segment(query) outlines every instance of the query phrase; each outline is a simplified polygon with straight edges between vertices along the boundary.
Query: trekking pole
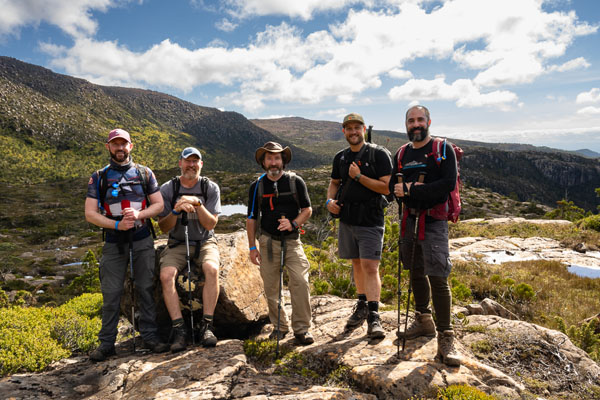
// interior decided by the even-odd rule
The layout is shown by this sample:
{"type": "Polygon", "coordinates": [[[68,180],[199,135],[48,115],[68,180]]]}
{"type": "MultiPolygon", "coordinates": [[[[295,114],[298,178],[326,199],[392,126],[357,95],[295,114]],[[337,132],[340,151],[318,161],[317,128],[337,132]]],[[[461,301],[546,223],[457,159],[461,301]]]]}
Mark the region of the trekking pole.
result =
{"type": "MultiPolygon", "coordinates": [[[[276,360],[279,355],[279,346],[280,330],[281,304],[282,295],[283,275],[283,269],[285,257],[285,238],[284,233],[285,232],[281,231],[280,235],[280,239],[281,251],[280,258],[279,281],[278,306],[278,318],[277,322],[276,345],[276,360]]],[[[286,217],[282,213],[281,218],[283,219],[286,217]]]]}
{"type": "MultiPolygon", "coordinates": [[[[397,296],[397,336],[399,338],[401,313],[400,309],[401,289],[401,284],[402,260],[402,245],[403,243],[402,238],[401,229],[399,229],[398,246],[398,263],[397,296]]],[[[397,199],[399,210],[399,225],[401,226],[403,218],[403,212],[404,210],[402,201],[398,197],[397,199]]],[[[398,184],[403,184],[403,173],[397,173],[396,175],[398,184]]],[[[397,344],[397,356],[399,359],[400,347],[400,343],[398,339],[397,344]]]]}
{"type": "MultiPolygon", "coordinates": [[[[418,231],[420,216],[420,209],[418,206],[416,210],[416,215],[412,247],[411,262],[409,272],[409,281],[407,302],[405,322],[403,339],[402,348],[403,353],[405,349],[407,327],[409,310],[410,306],[410,300],[412,292],[412,269],[414,268],[414,264],[416,248],[416,243],[418,239],[418,231]]],[[[421,171],[418,178],[418,182],[423,183],[426,173],[425,171],[421,171]]]]}
{"type": "Polygon", "coordinates": [[[193,305],[191,285],[191,274],[190,251],[189,246],[188,223],[189,221],[187,212],[184,211],[182,214],[181,224],[184,226],[186,247],[187,275],[188,273],[188,290],[190,313],[190,318],[192,341],[192,345],[195,346],[195,333],[193,311],[193,305]]]}
{"type": "Polygon", "coordinates": [[[133,337],[133,352],[136,353],[136,346],[135,342],[136,340],[135,317],[135,281],[133,263],[133,228],[128,233],[129,258],[130,275],[131,283],[131,313],[132,317],[133,337]]]}

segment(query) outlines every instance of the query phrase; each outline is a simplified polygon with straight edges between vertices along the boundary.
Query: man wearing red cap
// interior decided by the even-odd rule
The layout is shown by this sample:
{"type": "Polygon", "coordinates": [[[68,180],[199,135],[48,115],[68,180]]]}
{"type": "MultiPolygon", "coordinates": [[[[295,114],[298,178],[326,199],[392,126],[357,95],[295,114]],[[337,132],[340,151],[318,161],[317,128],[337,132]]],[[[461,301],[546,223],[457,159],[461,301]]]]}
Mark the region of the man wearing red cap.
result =
{"type": "Polygon", "coordinates": [[[85,216],[87,221],[102,228],[105,233],[105,242],[99,267],[101,287],[103,297],[102,320],[102,327],[99,333],[100,346],[89,355],[92,361],[102,361],[115,353],[115,343],[119,318],[120,303],[124,280],[127,274],[131,248],[134,262],[133,266],[135,286],[139,307],[139,330],[144,342],[144,347],[156,353],[168,350],[168,346],[160,342],[157,333],[155,305],[153,295],[153,280],[155,261],[154,243],[149,229],[150,219],[158,214],[163,208],[163,202],[155,176],[149,168],[133,163],[130,156],[133,146],[129,133],[122,129],[115,129],[110,132],[105,146],[110,154],[110,164],[100,170],[93,173],[89,181],[85,207],[85,216]]]}

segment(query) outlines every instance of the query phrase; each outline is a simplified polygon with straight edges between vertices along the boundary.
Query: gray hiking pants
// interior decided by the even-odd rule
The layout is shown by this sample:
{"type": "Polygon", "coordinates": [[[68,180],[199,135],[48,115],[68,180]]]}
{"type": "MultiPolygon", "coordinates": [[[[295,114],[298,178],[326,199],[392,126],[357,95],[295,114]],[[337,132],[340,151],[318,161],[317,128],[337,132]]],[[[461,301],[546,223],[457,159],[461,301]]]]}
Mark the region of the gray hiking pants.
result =
{"type": "MultiPolygon", "coordinates": [[[[115,243],[105,243],[99,268],[101,287],[103,297],[102,318],[102,326],[98,336],[102,346],[108,346],[114,344],[117,336],[117,328],[119,317],[121,296],[123,292],[125,278],[129,270],[129,243],[122,243],[122,253],[119,252],[119,245],[115,243]]],[[[136,311],[139,315],[139,325],[135,327],[140,333],[144,341],[157,340],[156,312],[153,294],[153,286],[155,259],[154,240],[149,236],[133,243],[133,259],[136,294],[137,294],[136,311]]]]}
{"type": "Polygon", "coordinates": [[[452,267],[449,257],[448,238],[448,221],[439,221],[425,222],[425,240],[416,242],[414,258],[414,265],[411,265],[415,222],[415,217],[408,217],[406,223],[406,228],[402,246],[402,257],[404,268],[412,270],[412,287],[414,295],[416,311],[423,313],[431,313],[429,304],[431,298],[436,317],[436,327],[437,331],[451,330],[451,303],[452,299],[451,290],[447,279],[452,267]]]}

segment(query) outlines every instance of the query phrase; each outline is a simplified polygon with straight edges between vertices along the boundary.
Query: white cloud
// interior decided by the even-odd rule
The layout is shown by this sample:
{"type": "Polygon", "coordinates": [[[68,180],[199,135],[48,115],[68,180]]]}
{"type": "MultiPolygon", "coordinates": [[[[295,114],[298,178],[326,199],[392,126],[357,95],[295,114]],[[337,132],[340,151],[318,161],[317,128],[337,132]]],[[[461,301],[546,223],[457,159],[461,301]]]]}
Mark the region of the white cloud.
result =
{"type": "MultiPolygon", "coordinates": [[[[550,70],[558,72],[587,66],[582,56],[558,66],[549,66],[551,60],[562,56],[576,37],[596,32],[598,28],[579,21],[574,13],[545,12],[540,0],[456,0],[444,2],[432,11],[425,11],[420,1],[375,2],[355,0],[315,0],[284,2],[277,0],[229,0],[224,6],[236,9],[241,16],[278,14],[307,19],[320,10],[341,10],[351,5],[377,4],[378,9],[350,8],[345,20],[320,31],[305,33],[298,28],[285,23],[275,26],[268,26],[246,45],[226,49],[223,42],[213,42],[205,48],[188,49],[168,39],[138,53],[117,42],[102,42],[93,37],[94,28],[75,30],[73,47],[66,48],[47,43],[40,47],[53,56],[52,64],[70,74],[86,78],[100,84],[168,88],[189,92],[199,86],[217,83],[225,88],[215,102],[228,107],[232,105],[255,112],[271,102],[314,104],[330,99],[346,104],[364,98],[365,92],[380,88],[384,77],[409,81],[389,91],[390,99],[452,100],[460,107],[497,107],[505,110],[518,105],[517,94],[502,87],[529,84],[550,70]],[[454,62],[462,68],[462,74],[451,84],[445,82],[445,78],[425,79],[420,70],[408,68],[414,61],[454,62]],[[89,37],[81,37],[80,32],[86,32],[89,37]]],[[[116,4],[107,0],[88,0],[89,10],[116,4]]],[[[221,29],[231,29],[234,24],[228,20],[221,20],[221,29]]],[[[84,19],[89,12],[81,7],[84,19]]]]}
{"type": "Polygon", "coordinates": [[[583,115],[600,115],[600,107],[597,107],[589,106],[578,110],[577,113],[583,115]]]}
{"type": "Polygon", "coordinates": [[[576,98],[576,102],[577,104],[588,103],[599,103],[600,101],[600,88],[593,88],[588,92],[583,92],[578,94],[576,98]]]}
{"type": "Polygon", "coordinates": [[[577,58],[566,62],[561,65],[552,65],[547,69],[551,72],[556,71],[560,72],[564,72],[576,69],[584,68],[590,68],[590,63],[583,57],[579,57],[577,58]]]}
{"type": "Polygon", "coordinates": [[[28,26],[38,27],[43,21],[56,26],[73,37],[80,37],[94,34],[97,29],[97,22],[91,18],[91,11],[106,12],[109,8],[117,6],[122,3],[127,3],[127,0],[79,0],[75,1],[53,0],[38,1],[12,0],[3,0],[0,4],[1,11],[0,16],[0,35],[18,34],[21,28],[28,26]]]}
{"type": "Polygon", "coordinates": [[[388,94],[392,100],[418,100],[422,101],[441,100],[450,100],[455,101],[458,107],[471,107],[494,106],[504,110],[509,110],[512,104],[516,103],[518,98],[515,94],[509,91],[501,91],[497,90],[489,93],[482,93],[477,85],[471,80],[461,79],[455,81],[450,85],[445,82],[445,77],[441,75],[432,80],[415,79],[411,79],[401,86],[397,86],[391,89],[388,94]]]}
{"type": "Polygon", "coordinates": [[[216,23],[215,22],[215,27],[220,30],[226,32],[231,32],[235,30],[238,26],[238,24],[232,22],[226,18],[224,18],[216,23]]]}
{"type": "Polygon", "coordinates": [[[363,2],[355,0],[300,0],[292,1],[270,0],[227,0],[223,3],[229,8],[229,13],[233,16],[244,18],[252,16],[281,15],[308,20],[317,12],[341,9],[349,5],[363,2]]]}

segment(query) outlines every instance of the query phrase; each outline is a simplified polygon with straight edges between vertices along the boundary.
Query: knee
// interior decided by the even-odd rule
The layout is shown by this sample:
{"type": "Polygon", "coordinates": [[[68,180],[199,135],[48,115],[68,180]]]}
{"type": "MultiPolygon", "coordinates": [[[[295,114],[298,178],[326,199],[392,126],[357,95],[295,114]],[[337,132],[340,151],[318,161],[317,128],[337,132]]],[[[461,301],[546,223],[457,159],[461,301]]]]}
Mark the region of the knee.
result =
{"type": "Polygon", "coordinates": [[[219,270],[218,266],[212,263],[207,262],[203,264],[203,272],[207,280],[214,280],[218,278],[218,274],[219,270]]]}
{"type": "Polygon", "coordinates": [[[173,285],[177,274],[177,270],[173,267],[167,267],[160,270],[160,278],[161,284],[163,287],[167,287],[173,285]]]}

